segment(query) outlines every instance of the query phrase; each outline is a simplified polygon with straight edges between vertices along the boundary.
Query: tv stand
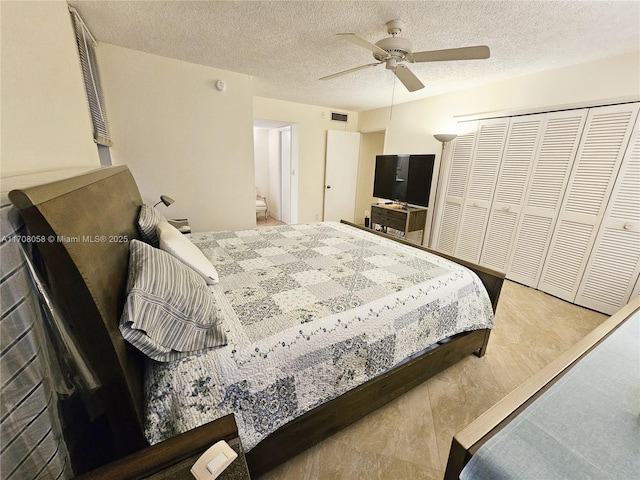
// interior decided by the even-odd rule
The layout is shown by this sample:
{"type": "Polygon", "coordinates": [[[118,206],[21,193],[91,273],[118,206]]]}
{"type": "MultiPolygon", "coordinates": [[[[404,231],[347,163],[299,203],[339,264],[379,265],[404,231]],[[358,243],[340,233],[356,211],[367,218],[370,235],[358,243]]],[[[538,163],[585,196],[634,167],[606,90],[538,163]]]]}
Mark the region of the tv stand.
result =
{"type": "Polygon", "coordinates": [[[390,228],[403,232],[405,237],[409,232],[418,231],[422,232],[420,241],[420,245],[424,243],[425,227],[428,209],[421,207],[404,206],[395,204],[373,204],[371,208],[371,215],[370,228],[375,229],[375,225],[379,225],[385,229],[390,228]]]}

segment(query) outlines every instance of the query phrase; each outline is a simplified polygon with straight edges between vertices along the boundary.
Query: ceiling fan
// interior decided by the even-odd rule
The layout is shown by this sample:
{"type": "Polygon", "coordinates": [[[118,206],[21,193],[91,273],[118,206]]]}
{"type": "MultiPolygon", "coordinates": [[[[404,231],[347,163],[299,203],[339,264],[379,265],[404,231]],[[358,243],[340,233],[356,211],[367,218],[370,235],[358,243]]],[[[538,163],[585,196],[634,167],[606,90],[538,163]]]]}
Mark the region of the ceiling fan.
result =
{"type": "Polygon", "coordinates": [[[407,39],[399,36],[405,24],[400,20],[392,20],[386,23],[387,31],[391,36],[383,39],[374,44],[353,33],[342,33],[336,34],[349,41],[371,51],[377,62],[364,65],[333,74],[320,78],[320,80],[326,80],[367,68],[385,63],[387,69],[392,70],[396,76],[410,92],[424,88],[424,84],[415,75],[403,62],[411,63],[459,60],[486,59],[490,57],[490,51],[488,46],[483,45],[448,49],[417,52],[412,52],[411,42],[407,39]]]}

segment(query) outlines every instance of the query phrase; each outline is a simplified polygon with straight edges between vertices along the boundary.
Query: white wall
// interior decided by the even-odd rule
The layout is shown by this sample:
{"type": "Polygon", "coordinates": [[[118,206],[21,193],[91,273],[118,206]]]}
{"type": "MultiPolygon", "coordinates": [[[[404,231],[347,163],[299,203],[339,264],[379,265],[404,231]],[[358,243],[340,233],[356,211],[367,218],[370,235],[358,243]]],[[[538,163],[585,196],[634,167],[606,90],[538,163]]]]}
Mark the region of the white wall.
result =
{"type": "Polygon", "coordinates": [[[270,166],[269,143],[269,129],[261,128],[254,128],[254,148],[255,170],[255,183],[258,194],[270,197],[270,166]]]}
{"type": "Polygon", "coordinates": [[[376,155],[381,155],[384,149],[385,132],[370,132],[361,134],[361,141],[360,154],[358,168],[358,181],[356,199],[355,223],[364,224],[364,213],[366,209],[370,213],[372,203],[378,200],[372,196],[375,173],[375,161],[376,155]]]}
{"type": "Polygon", "coordinates": [[[298,125],[299,151],[299,161],[298,184],[299,189],[298,202],[299,209],[298,218],[298,223],[321,221],[324,203],[324,178],[326,143],[326,131],[332,129],[338,130],[357,131],[358,113],[353,112],[339,111],[349,115],[349,122],[345,124],[331,121],[330,108],[289,102],[261,97],[253,97],[254,117],[269,120],[277,120],[298,125]]]}
{"type": "Polygon", "coordinates": [[[266,197],[268,205],[270,217],[279,220],[281,219],[281,215],[280,198],[281,194],[280,183],[280,133],[278,128],[258,128],[254,127],[254,147],[255,169],[255,183],[258,194],[266,197]]]}
{"type": "MultiPolygon", "coordinates": [[[[267,200],[271,217],[278,220],[282,220],[285,205],[289,208],[289,217],[291,209],[291,202],[282,198],[282,185],[283,181],[282,166],[282,156],[281,133],[280,129],[273,128],[268,130],[267,136],[268,138],[269,174],[268,178],[269,188],[269,196],[267,200]]],[[[290,193],[291,188],[289,185],[285,190],[290,193]]]]}
{"type": "Polygon", "coordinates": [[[100,167],[98,152],[93,140],[91,123],[72,23],[66,2],[61,1],[41,2],[20,2],[1,2],[1,110],[2,142],[0,148],[1,176],[61,168],[91,166],[100,167]]]}
{"type": "Polygon", "coordinates": [[[359,131],[375,131],[387,128],[385,153],[439,153],[442,145],[433,138],[434,133],[455,133],[456,117],[494,111],[526,109],[541,107],[604,100],[621,97],[640,96],[640,55],[637,53],[525,76],[393,106],[392,120],[389,120],[389,107],[360,113],[358,127],[359,131]]]}
{"type": "Polygon", "coordinates": [[[154,204],[162,193],[174,198],[176,202],[170,207],[159,206],[161,213],[170,218],[189,218],[193,232],[250,228],[255,225],[255,207],[253,129],[251,80],[249,76],[157,56],[108,44],[100,44],[96,52],[113,139],[112,158],[114,164],[127,164],[131,170],[146,202],[154,204]],[[227,90],[221,93],[214,86],[219,78],[226,82],[227,90]]]}

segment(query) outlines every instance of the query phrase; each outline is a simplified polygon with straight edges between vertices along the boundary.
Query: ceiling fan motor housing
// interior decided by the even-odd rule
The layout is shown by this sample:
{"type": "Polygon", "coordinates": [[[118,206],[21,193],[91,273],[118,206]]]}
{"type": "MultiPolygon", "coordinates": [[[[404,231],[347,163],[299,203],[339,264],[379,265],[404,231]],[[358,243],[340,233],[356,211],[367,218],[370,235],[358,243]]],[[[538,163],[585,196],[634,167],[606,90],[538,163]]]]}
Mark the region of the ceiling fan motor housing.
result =
{"type": "Polygon", "coordinates": [[[413,52],[411,42],[399,36],[402,31],[404,24],[400,19],[387,22],[387,31],[392,37],[383,39],[374,44],[363,38],[353,33],[339,33],[338,35],[354,44],[371,51],[377,62],[359,66],[320,78],[324,80],[333,78],[385,63],[386,69],[392,70],[395,75],[411,93],[425,87],[421,80],[402,62],[429,62],[454,60],[488,59],[490,54],[488,46],[482,45],[441,50],[413,52]]]}
{"type": "MultiPolygon", "coordinates": [[[[411,53],[412,49],[411,42],[407,39],[395,36],[391,37],[385,38],[377,42],[376,45],[386,51],[390,56],[398,61],[406,60],[406,56],[411,53]]],[[[373,55],[376,60],[381,61],[385,61],[387,58],[378,53],[374,53],[373,55]]]]}

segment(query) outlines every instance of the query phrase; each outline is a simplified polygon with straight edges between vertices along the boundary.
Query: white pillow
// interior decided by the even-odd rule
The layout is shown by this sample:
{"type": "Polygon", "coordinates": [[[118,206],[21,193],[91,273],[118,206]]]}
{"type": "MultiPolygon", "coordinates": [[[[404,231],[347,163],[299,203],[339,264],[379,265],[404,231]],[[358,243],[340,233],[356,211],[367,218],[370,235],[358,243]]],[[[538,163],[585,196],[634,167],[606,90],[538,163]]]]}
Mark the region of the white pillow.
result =
{"type": "Polygon", "coordinates": [[[200,275],[172,255],[133,238],[130,244],[130,257],[127,282],[127,296],[119,327],[124,338],[130,343],[152,359],[163,362],[173,361],[227,343],[226,335],[222,329],[219,311],[212,294],[200,275]]]}
{"type": "Polygon", "coordinates": [[[215,268],[198,247],[197,247],[175,227],[166,222],[159,222],[156,227],[159,240],[160,249],[169,253],[202,276],[207,284],[217,284],[219,281],[218,273],[215,268]]]}

